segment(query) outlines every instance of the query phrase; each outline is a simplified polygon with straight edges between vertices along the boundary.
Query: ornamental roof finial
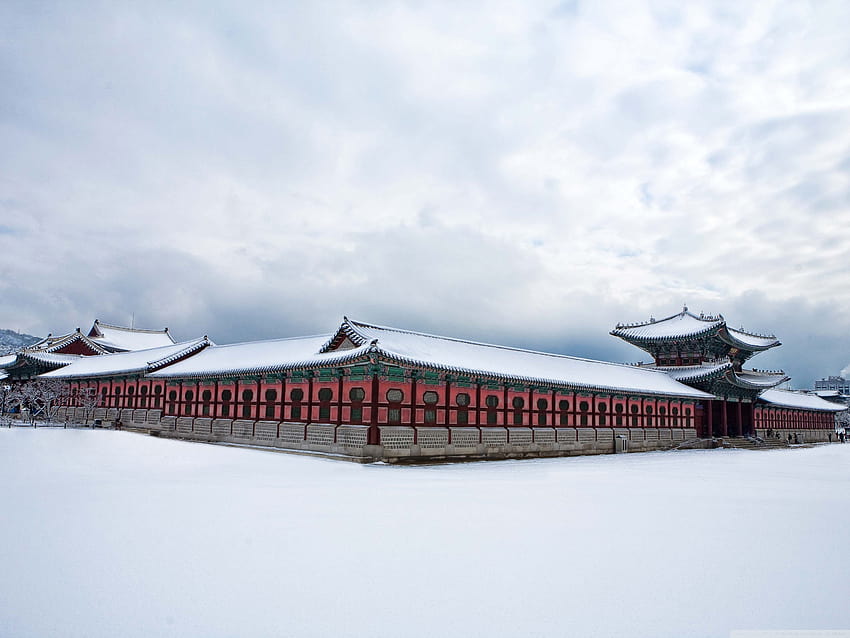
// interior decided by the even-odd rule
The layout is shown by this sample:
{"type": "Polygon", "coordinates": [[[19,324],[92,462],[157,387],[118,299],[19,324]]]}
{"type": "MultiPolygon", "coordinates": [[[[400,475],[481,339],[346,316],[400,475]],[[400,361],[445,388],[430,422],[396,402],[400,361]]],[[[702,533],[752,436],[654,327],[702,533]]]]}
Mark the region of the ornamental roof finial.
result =
{"type": "Polygon", "coordinates": [[[687,303],[683,303],[683,314],[687,312],[688,312],[688,308],[686,304],[687,303]]]}

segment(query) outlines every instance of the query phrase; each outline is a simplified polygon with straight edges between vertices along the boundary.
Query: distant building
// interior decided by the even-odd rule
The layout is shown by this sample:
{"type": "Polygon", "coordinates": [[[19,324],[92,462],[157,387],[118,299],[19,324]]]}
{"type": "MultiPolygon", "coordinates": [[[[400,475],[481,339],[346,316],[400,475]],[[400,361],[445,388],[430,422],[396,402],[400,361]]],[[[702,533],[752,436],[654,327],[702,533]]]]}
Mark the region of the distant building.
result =
{"type": "Polygon", "coordinates": [[[836,391],[843,395],[850,395],[850,380],[844,378],[840,376],[829,376],[829,377],[815,381],[814,391],[836,391]]]}

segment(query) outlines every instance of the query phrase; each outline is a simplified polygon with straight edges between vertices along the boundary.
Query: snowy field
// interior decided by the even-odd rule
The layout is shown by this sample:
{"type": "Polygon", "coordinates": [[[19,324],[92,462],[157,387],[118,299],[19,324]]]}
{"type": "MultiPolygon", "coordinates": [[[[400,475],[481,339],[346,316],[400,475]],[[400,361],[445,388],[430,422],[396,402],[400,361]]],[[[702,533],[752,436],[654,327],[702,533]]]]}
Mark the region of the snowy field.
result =
{"type": "Polygon", "coordinates": [[[697,451],[418,467],[369,466],[276,453],[156,439],[123,431],[0,429],[0,637],[447,636],[727,636],[731,629],[850,629],[848,602],[850,552],[845,547],[850,529],[850,445],[787,451],[697,451]]]}

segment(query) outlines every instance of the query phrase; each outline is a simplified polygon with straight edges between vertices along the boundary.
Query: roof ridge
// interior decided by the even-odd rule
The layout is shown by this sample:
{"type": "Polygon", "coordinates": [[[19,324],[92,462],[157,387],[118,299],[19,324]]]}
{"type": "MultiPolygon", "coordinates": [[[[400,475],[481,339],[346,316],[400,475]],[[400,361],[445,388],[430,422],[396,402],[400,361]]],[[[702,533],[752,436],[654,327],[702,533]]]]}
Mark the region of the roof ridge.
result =
{"type": "MultiPolygon", "coordinates": [[[[631,364],[604,361],[584,357],[533,350],[525,348],[473,341],[459,338],[448,337],[415,331],[371,324],[349,320],[351,322],[369,328],[419,336],[447,341],[508,351],[540,355],[558,359],[566,359],[576,361],[583,361],[607,365],[622,368],[634,368],[631,364]]],[[[378,348],[385,353],[397,357],[404,356],[402,358],[413,359],[405,355],[401,355],[385,348],[378,338],[378,348]]]]}
{"type": "Polygon", "coordinates": [[[752,337],[772,339],[777,339],[776,334],[767,334],[757,333],[745,330],[743,327],[739,328],[733,328],[727,325],[727,330],[729,330],[747,335],[752,337]]]}
{"type": "Polygon", "coordinates": [[[97,319],[95,321],[95,325],[99,327],[104,327],[112,329],[138,333],[163,334],[168,334],[168,327],[160,330],[152,329],[142,329],[115,325],[102,322],[97,319]]]}
{"type": "Polygon", "coordinates": [[[212,343],[216,348],[220,348],[238,346],[261,343],[273,343],[291,341],[313,339],[323,337],[333,336],[336,333],[320,333],[320,334],[301,336],[283,337],[272,339],[265,339],[245,341],[222,344],[218,344],[212,343]]]}
{"type": "Polygon", "coordinates": [[[649,320],[643,322],[627,323],[618,323],[614,330],[642,327],[658,324],[679,317],[689,316],[696,320],[708,323],[716,323],[721,322],[725,324],[725,320],[722,315],[707,315],[702,313],[698,316],[692,313],[686,308],[679,312],[662,319],[655,319],[651,317],[649,320]]]}

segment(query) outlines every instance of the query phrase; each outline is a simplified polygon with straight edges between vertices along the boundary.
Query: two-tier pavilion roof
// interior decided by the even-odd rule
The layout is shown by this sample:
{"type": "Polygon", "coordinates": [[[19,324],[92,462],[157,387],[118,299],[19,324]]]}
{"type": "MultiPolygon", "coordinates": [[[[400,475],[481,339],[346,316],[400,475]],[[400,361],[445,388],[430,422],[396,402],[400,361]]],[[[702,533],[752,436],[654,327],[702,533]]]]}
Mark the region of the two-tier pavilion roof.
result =
{"type": "Polygon", "coordinates": [[[610,333],[648,352],[657,358],[664,352],[689,351],[697,351],[712,359],[728,356],[742,362],[759,352],[781,345],[775,335],[763,335],[729,327],[722,315],[711,316],[702,314],[698,316],[690,312],[685,306],[681,312],[663,319],[631,324],[619,324],[610,333]]]}

